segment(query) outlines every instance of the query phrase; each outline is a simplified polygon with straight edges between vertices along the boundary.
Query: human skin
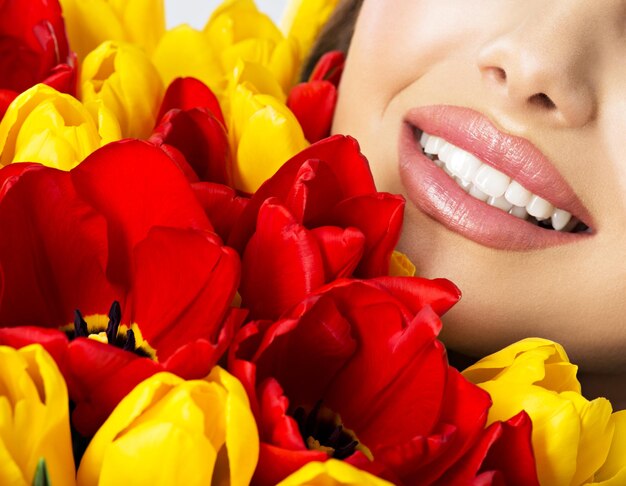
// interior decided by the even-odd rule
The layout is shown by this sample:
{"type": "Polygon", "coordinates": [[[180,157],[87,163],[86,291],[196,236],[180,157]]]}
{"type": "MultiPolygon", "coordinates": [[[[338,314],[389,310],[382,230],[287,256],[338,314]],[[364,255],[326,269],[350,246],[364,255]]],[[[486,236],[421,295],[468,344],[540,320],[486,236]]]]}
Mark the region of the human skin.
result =
{"type": "MultiPolygon", "coordinates": [[[[626,128],[626,0],[527,0],[393,0],[365,0],[357,23],[341,85],[333,132],[354,135],[368,158],[379,190],[403,194],[408,200],[404,228],[399,249],[410,256],[422,277],[448,277],[462,289],[463,299],[446,317],[442,339],[453,349],[478,358],[520,339],[535,335],[563,343],[572,361],[587,373],[600,373],[613,379],[609,388],[626,383],[626,377],[618,375],[626,363],[626,165],[623,147],[626,128]],[[401,154],[400,145],[406,145],[406,119],[412,109],[432,105],[450,105],[477,110],[502,133],[527,140],[547,158],[587,210],[591,234],[577,236],[568,241],[510,249],[505,243],[491,244],[443,224],[437,214],[424,210],[416,199],[410,164],[401,154]]],[[[452,191],[442,203],[450,211],[469,195],[452,191]]],[[[515,227],[523,243],[538,228],[526,222],[515,227]]],[[[538,191],[549,200],[554,192],[549,177],[538,191]]],[[[480,212],[470,203],[469,220],[480,218],[480,212]]],[[[492,223],[484,225],[483,232],[500,231],[492,223]]]]}

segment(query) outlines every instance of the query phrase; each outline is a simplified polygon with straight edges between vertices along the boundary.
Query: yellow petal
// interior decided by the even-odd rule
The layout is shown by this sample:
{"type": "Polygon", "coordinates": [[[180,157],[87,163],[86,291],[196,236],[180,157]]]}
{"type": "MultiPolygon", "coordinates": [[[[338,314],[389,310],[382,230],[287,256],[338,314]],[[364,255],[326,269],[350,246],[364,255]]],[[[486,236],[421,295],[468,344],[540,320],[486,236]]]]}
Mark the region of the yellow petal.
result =
{"type": "Polygon", "coordinates": [[[78,485],[155,483],[166,484],[222,484],[243,485],[249,483],[257,463],[259,442],[256,426],[242,385],[223,370],[216,368],[207,379],[186,381],[167,373],[157,374],[138,385],[116,408],[92,440],[81,462],[78,473],[78,485]]]}
{"type": "Polygon", "coordinates": [[[80,86],[80,96],[83,102],[102,100],[103,104],[112,111],[118,120],[123,138],[147,138],[154,127],[164,90],[159,74],[146,54],[140,49],[128,43],[107,41],[86,56],[82,66],[80,86]]]}
{"type": "Polygon", "coordinates": [[[145,50],[148,55],[152,53],[165,30],[165,19],[163,2],[159,0],[61,0],[68,36],[72,48],[81,59],[103,42],[110,40],[131,42],[145,50]]]}
{"type": "Polygon", "coordinates": [[[402,277],[406,276],[411,277],[415,276],[416,272],[416,267],[407,256],[400,252],[394,251],[392,255],[390,269],[390,276],[398,277],[402,277]]]}
{"type": "Polygon", "coordinates": [[[356,468],[345,462],[333,459],[323,462],[313,462],[309,463],[296,472],[280,482],[278,486],[298,486],[302,485],[319,486],[390,486],[393,484],[388,482],[356,468]]]}
{"type": "Polygon", "coordinates": [[[40,345],[31,345],[17,351],[8,347],[0,346],[0,484],[31,484],[39,459],[44,457],[53,484],[74,484],[74,469],[69,422],[69,404],[66,384],[54,361],[40,345]]]}
{"type": "Polygon", "coordinates": [[[626,484],[626,410],[613,413],[611,419],[615,428],[608,456],[605,462],[596,475],[594,479],[598,482],[592,484],[613,485],[621,485],[626,484]]]}
{"type": "Polygon", "coordinates": [[[161,39],[152,56],[153,62],[160,74],[163,82],[167,87],[176,77],[195,77],[209,86],[213,91],[218,92],[224,88],[224,75],[215,54],[217,52],[204,34],[186,25],[181,25],[167,32],[161,39]]]}
{"type": "Polygon", "coordinates": [[[93,110],[88,109],[72,96],[60,93],[45,85],[37,85],[18,96],[9,107],[0,124],[0,165],[6,165],[13,162],[39,162],[45,165],[69,171],[104,143],[100,130],[106,131],[110,139],[120,139],[119,126],[116,120],[112,119],[110,114],[103,113],[101,119],[95,120],[92,116],[93,110]]]}
{"type": "Polygon", "coordinates": [[[249,193],[256,191],[260,185],[273,175],[285,162],[309,145],[297,120],[287,107],[271,96],[255,94],[249,86],[240,85],[234,90],[231,105],[231,114],[230,133],[236,158],[233,172],[236,188],[249,193]]]}
{"type": "Polygon", "coordinates": [[[302,55],[306,58],[317,37],[339,3],[339,0],[289,0],[281,26],[283,32],[287,35],[296,39],[299,44],[302,55]]]}

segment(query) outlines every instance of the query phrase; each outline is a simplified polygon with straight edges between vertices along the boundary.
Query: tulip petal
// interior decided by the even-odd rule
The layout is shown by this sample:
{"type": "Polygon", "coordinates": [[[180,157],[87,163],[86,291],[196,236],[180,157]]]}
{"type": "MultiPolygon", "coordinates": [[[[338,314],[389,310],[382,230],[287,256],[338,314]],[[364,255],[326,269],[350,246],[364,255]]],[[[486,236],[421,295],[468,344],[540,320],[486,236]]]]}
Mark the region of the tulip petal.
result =
{"type": "MultiPolygon", "coordinates": [[[[183,345],[198,339],[214,342],[236,292],[239,280],[239,258],[231,249],[225,248],[213,233],[169,228],[153,228],[146,239],[136,246],[134,258],[135,264],[133,288],[130,297],[133,313],[131,322],[138,324],[143,336],[157,351],[157,357],[164,361],[183,345]],[[181,255],[180,248],[185,248],[185,252],[181,255]],[[184,326],[176,325],[184,322],[184,326]]],[[[208,359],[204,371],[198,370],[201,375],[206,375],[210,369],[208,359]]]]}
{"type": "Polygon", "coordinates": [[[304,134],[306,138],[309,142],[314,143],[330,135],[331,127],[337,100],[337,91],[334,85],[327,81],[311,81],[311,82],[299,84],[292,89],[287,100],[287,106],[291,109],[303,128],[304,134]]]}
{"type": "Polygon", "coordinates": [[[172,81],[165,94],[156,120],[161,120],[166,113],[172,109],[177,109],[185,111],[195,108],[205,108],[225,126],[225,120],[218,99],[208,87],[199,80],[192,77],[187,77],[183,78],[177,78],[172,81]]]}
{"type": "Polygon", "coordinates": [[[220,184],[201,182],[191,185],[200,203],[203,207],[216,233],[221,237],[223,241],[227,241],[237,221],[243,212],[249,200],[246,198],[238,196],[233,188],[220,184]]]}
{"type": "Polygon", "coordinates": [[[385,481],[354,467],[347,463],[342,461],[332,459],[325,462],[311,462],[280,482],[278,486],[297,486],[305,484],[312,486],[390,486],[393,484],[385,481]]]}

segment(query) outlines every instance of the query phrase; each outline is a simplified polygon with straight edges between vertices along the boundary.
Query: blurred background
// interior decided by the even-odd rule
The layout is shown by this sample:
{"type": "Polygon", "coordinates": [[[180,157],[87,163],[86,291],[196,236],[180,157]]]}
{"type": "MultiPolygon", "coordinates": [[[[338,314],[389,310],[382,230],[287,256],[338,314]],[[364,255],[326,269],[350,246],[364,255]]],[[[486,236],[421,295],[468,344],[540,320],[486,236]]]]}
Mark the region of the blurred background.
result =
{"type": "MultiPolygon", "coordinates": [[[[167,28],[173,27],[182,23],[186,23],[195,28],[199,29],[203,28],[211,13],[222,0],[166,0],[165,3],[167,24],[167,28]]],[[[286,0],[255,0],[259,9],[271,16],[276,23],[280,22],[283,10],[287,2],[286,0]]]]}

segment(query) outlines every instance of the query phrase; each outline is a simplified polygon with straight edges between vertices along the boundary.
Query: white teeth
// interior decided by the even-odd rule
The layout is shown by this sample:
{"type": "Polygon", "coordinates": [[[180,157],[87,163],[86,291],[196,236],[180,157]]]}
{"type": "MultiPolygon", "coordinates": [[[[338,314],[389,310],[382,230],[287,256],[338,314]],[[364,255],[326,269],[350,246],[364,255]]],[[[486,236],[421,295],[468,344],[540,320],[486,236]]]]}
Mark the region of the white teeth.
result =
{"type": "Polygon", "coordinates": [[[479,200],[485,202],[489,199],[489,195],[483,192],[474,184],[473,184],[469,192],[470,195],[479,200]]]}
{"type": "Polygon", "coordinates": [[[525,221],[528,217],[528,214],[525,207],[516,206],[512,206],[514,207],[508,213],[520,219],[524,219],[525,221]]]}
{"type": "Polygon", "coordinates": [[[555,209],[549,202],[536,195],[533,195],[530,202],[527,204],[526,209],[530,215],[535,217],[540,220],[550,218],[555,209]]]}
{"type": "Polygon", "coordinates": [[[438,154],[442,146],[446,143],[445,140],[435,136],[429,136],[427,140],[425,147],[424,145],[424,150],[426,153],[435,155],[438,154]]]}
{"type": "Polygon", "coordinates": [[[461,150],[459,149],[458,149],[453,145],[447,142],[440,148],[440,149],[438,153],[438,158],[442,161],[446,163],[450,161],[455,150],[461,150]]]}
{"type": "Polygon", "coordinates": [[[508,212],[513,208],[513,204],[512,204],[503,197],[505,196],[502,196],[498,198],[490,197],[487,201],[489,205],[496,207],[506,212],[508,212]]]}
{"type": "Polygon", "coordinates": [[[512,181],[508,187],[504,195],[507,200],[514,205],[523,207],[527,205],[530,201],[533,195],[530,191],[526,190],[522,185],[515,181],[512,181]]]}
{"type": "Polygon", "coordinates": [[[483,163],[474,176],[473,181],[478,187],[482,191],[492,197],[498,198],[503,195],[511,182],[509,177],[490,166],[483,163]]]}
{"type": "Polygon", "coordinates": [[[558,231],[562,231],[568,224],[572,218],[572,215],[568,212],[560,209],[556,209],[552,215],[551,220],[553,228],[558,231]]]}
{"type": "Polygon", "coordinates": [[[556,208],[546,200],[532,193],[516,181],[489,165],[483,163],[473,155],[440,138],[423,132],[420,139],[424,152],[430,156],[434,163],[459,184],[463,190],[475,198],[504,211],[517,218],[527,220],[529,215],[540,221],[550,219],[554,229],[558,231],[570,231],[579,223],[569,212],[556,208]]]}

